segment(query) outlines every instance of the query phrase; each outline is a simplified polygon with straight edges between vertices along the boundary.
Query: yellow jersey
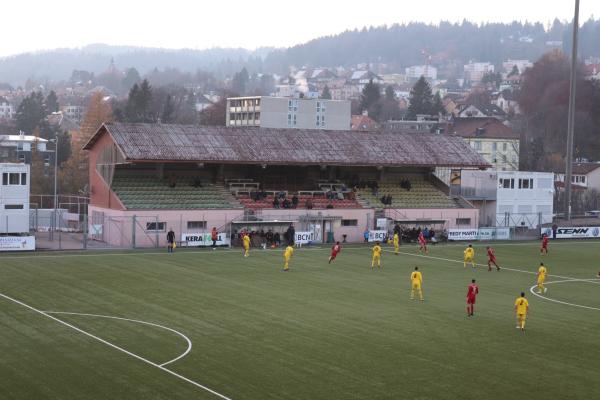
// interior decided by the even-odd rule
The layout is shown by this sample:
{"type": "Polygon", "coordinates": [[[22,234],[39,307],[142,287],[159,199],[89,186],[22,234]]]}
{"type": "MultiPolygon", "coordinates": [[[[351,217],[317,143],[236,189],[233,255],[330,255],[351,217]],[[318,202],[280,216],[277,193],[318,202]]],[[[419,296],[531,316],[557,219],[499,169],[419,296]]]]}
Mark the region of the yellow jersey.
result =
{"type": "Polygon", "coordinates": [[[547,272],[547,270],[545,266],[540,266],[538,270],[538,276],[541,278],[545,278],[545,276],[547,272]]]}
{"type": "Polygon", "coordinates": [[[247,235],[243,237],[243,245],[245,248],[249,248],[250,247],[250,243],[251,239],[250,239],[249,235],[247,235]]]}
{"type": "Polygon", "coordinates": [[[422,275],[420,271],[413,271],[411,275],[411,282],[414,284],[419,284],[419,286],[422,282],[422,275]]]}
{"type": "Polygon", "coordinates": [[[393,238],[393,242],[394,244],[398,244],[399,242],[399,236],[398,234],[394,234],[393,238]]]}
{"type": "Polygon", "coordinates": [[[382,250],[380,246],[379,245],[375,245],[372,249],[373,257],[379,257],[381,254],[381,250],[382,250]]]}
{"type": "Polygon", "coordinates": [[[285,250],[284,255],[285,258],[289,258],[293,255],[294,249],[292,246],[287,246],[285,250]]]}
{"type": "Polygon", "coordinates": [[[474,249],[471,247],[469,247],[464,250],[464,256],[466,259],[470,259],[474,257],[474,249]]]}
{"type": "Polygon", "coordinates": [[[527,314],[528,306],[528,300],[523,297],[520,297],[516,299],[515,304],[517,314],[522,315],[523,315],[527,314]]]}

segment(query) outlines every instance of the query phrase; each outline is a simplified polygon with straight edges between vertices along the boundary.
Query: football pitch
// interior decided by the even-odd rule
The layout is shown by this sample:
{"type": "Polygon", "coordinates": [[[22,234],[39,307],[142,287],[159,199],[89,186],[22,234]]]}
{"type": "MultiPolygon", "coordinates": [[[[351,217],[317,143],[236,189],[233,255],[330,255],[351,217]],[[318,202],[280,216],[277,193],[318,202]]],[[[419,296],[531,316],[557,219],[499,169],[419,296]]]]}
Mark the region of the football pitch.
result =
{"type": "MultiPolygon", "coordinates": [[[[333,264],[328,265],[329,248],[297,248],[287,273],[282,272],[282,250],[253,250],[249,258],[243,258],[240,250],[177,250],[175,254],[153,251],[22,254],[0,256],[0,399],[10,399],[241,399],[587,399],[600,398],[600,280],[595,277],[600,269],[600,242],[581,241],[577,242],[551,242],[549,256],[539,256],[539,242],[493,244],[502,270],[489,272],[485,266],[462,268],[463,244],[431,246],[429,256],[418,256],[416,246],[404,245],[397,257],[390,246],[384,245],[383,270],[370,270],[371,255],[369,246],[346,246],[333,264]],[[531,305],[525,333],[515,328],[514,301],[523,290],[531,305]],[[542,298],[530,292],[540,260],[548,266],[547,291],[542,298]],[[410,300],[410,274],[416,265],[422,271],[425,301],[410,300]],[[480,289],[474,317],[466,317],[466,291],[471,279],[476,279],[480,289]]],[[[476,262],[486,264],[485,244],[476,244],[476,262]]]]}

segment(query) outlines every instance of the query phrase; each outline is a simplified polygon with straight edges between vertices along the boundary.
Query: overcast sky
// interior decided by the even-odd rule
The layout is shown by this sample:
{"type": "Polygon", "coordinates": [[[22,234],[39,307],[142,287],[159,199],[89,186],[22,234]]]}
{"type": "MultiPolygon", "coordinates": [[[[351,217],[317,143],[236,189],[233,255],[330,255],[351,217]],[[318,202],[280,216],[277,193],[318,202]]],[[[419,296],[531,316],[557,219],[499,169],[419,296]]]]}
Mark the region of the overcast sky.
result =
{"type": "MultiPolygon", "coordinates": [[[[562,20],[572,20],[574,0],[358,0],[252,0],[102,0],[98,1],[76,0],[10,0],[2,2],[1,10],[3,39],[0,44],[0,56],[60,47],[79,47],[92,43],[173,48],[245,47],[251,49],[264,46],[291,46],[314,38],[364,26],[388,24],[416,21],[437,22],[441,20],[460,21],[465,18],[478,22],[523,20],[549,22],[556,17],[562,20]]],[[[581,0],[581,20],[584,21],[593,15],[600,18],[600,0],[581,0]]]]}

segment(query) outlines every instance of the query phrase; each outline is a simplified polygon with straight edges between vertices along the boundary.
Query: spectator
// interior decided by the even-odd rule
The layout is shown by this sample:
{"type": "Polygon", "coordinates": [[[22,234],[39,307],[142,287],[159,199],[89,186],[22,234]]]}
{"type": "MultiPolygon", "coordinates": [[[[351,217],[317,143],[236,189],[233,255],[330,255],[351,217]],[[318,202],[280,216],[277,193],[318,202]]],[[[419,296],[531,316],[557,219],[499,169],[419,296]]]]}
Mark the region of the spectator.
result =
{"type": "Polygon", "coordinates": [[[401,229],[399,225],[397,224],[395,224],[393,230],[394,234],[402,235],[401,234],[401,229]]]}
{"type": "Polygon", "coordinates": [[[173,253],[174,252],[175,244],[175,235],[171,227],[168,233],[167,232],[168,251],[169,253],[173,253]]]}
{"type": "Polygon", "coordinates": [[[369,240],[369,231],[370,230],[366,229],[363,234],[364,241],[366,244],[369,240]]]}
{"type": "Polygon", "coordinates": [[[281,242],[280,232],[276,232],[273,237],[273,241],[274,245],[279,246],[280,246],[281,242]]]}
{"type": "Polygon", "coordinates": [[[423,235],[425,239],[429,239],[429,230],[426,226],[423,231],[423,235]]]}
{"type": "Polygon", "coordinates": [[[437,242],[437,238],[435,236],[435,232],[432,227],[432,229],[429,230],[429,237],[431,241],[431,242],[435,243],[437,242]]]}
{"type": "Polygon", "coordinates": [[[326,207],[326,209],[333,209],[334,207],[332,203],[328,203],[326,207]]]}
{"type": "Polygon", "coordinates": [[[292,198],[292,206],[295,210],[297,208],[299,201],[298,197],[295,193],[292,198]]]}
{"type": "Polygon", "coordinates": [[[176,187],[177,182],[176,177],[172,174],[171,173],[168,179],[168,185],[171,189],[172,188],[176,187]]]}
{"type": "Polygon", "coordinates": [[[292,246],[294,245],[295,237],[295,229],[293,225],[291,223],[286,232],[286,239],[288,243],[288,245],[292,246]]]}
{"type": "Polygon", "coordinates": [[[216,246],[218,238],[218,232],[216,228],[217,227],[213,227],[211,232],[212,248],[214,251],[216,248],[216,246]]]}
{"type": "Polygon", "coordinates": [[[273,208],[277,209],[281,207],[280,206],[279,200],[277,196],[275,196],[273,200],[273,208]]]}
{"type": "Polygon", "coordinates": [[[306,208],[310,210],[313,209],[313,203],[312,198],[311,200],[310,198],[306,200],[306,208]]]}
{"type": "Polygon", "coordinates": [[[274,237],[274,235],[271,229],[269,229],[267,233],[266,231],[265,238],[268,246],[269,246],[273,245],[274,237]]]}
{"type": "Polygon", "coordinates": [[[344,200],[344,193],[340,191],[341,192],[337,192],[337,199],[340,200],[344,200]]]}
{"type": "Polygon", "coordinates": [[[201,188],[202,186],[202,182],[200,178],[198,177],[194,177],[193,184],[194,187],[197,188],[201,188]]]}
{"type": "Polygon", "coordinates": [[[282,207],[285,209],[289,209],[291,205],[290,201],[286,198],[284,198],[282,202],[282,207]]]}

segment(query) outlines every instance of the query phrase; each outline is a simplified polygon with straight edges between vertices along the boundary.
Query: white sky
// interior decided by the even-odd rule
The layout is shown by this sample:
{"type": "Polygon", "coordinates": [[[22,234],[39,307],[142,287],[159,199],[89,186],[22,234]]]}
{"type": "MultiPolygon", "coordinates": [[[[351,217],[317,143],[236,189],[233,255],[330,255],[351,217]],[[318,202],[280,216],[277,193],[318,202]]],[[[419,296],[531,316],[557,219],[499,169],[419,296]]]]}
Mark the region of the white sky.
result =
{"type": "MultiPolygon", "coordinates": [[[[6,35],[0,44],[0,56],[60,47],[79,47],[92,43],[174,48],[244,47],[251,49],[263,46],[290,46],[318,37],[365,26],[399,23],[412,21],[437,22],[441,20],[460,21],[465,18],[478,22],[523,20],[549,22],[556,17],[562,20],[572,20],[575,0],[338,0],[135,0],[10,0],[1,2],[2,30],[6,35]]],[[[581,0],[581,22],[593,15],[600,18],[600,0],[581,0]]]]}

